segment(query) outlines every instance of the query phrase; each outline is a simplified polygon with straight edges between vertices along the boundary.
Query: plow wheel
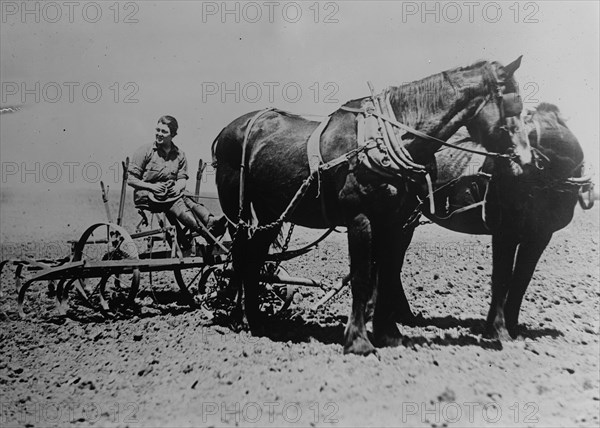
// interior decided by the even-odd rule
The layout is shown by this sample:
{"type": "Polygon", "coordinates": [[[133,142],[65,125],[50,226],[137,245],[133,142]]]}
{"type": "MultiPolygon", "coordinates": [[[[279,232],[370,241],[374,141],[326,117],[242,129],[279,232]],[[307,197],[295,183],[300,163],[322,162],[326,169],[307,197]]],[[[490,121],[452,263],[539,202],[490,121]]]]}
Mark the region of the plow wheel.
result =
{"type": "MultiPolygon", "coordinates": [[[[210,305],[214,309],[234,309],[238,300],[239,284],[235,284],[232,269],[223,269],[223,266],[216,265],[203,268],[198,278],[198,303],[210,305]]],[[[286,270],[280,266],[273,271],[274,266],[266,265],[261,274],[262,279],[259,284],[259,309],[268,315],[274,315],[282,312],[289,308],[297,291],[297,286],[286,284],[279,284],[272,280],[274,275],[284,277],[289,276],[286,270]]]]}
{"type": "MultiPolygon", "coordinates": [[[[103,274],[85,275],[70,279],[62,288],[61,307],[64,312],[67,295],[73,284],[74,284],[82,298],[93,307],[99,306],[104,315],[109,315],[119,310],[121,306],[128,306],[132,305],[139,289],[140,273],[139,268],[124,268],[117,271],[108,271],[103,274]],[[121,278],[125,276],[131,279],[121,278]]],[[[73,251],[72,262],[91,260],[111,261],[116,260],[138,260],[139,256],[137,246],[129,234],[124,228],[112,223],[98,223],[87,229],[77,243],[73,251]],[[96,230],[103,239],[89,239],[96,230]]]]}
{"type": "Polygon", "coordinates": [[[200,272],[198,279],[197,301],[201,304],[210,304],[211,301],[217,305],[214,306],[222,306],[222,309],[230,308],[235,305],[238,290],[236,286],[232,283],[230,275],[226,275],[222,265],[210,265],[203,268],[200,272]]]}

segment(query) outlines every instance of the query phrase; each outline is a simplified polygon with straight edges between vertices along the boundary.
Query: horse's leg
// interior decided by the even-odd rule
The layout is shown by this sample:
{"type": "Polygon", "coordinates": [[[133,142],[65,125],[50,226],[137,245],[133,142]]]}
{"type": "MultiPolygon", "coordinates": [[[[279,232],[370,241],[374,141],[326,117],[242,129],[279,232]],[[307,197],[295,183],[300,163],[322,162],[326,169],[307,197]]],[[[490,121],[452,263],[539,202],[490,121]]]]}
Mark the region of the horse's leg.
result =
{"type": "Polygon", "coordinates": [[[375,229],[374,244],[374,250],[376,261],[376,271],[373,275],[377,280],[377,289],[375,307],[373,319],[373,329],[374,343],[378,346],[398,346],[401,341],[401,335],[396,324],[396,314],[397,310],[403,311],[408,310],[412,314],[402,287],[400,276],[404,254],[408,246],[406,237],[402,232],[402,227],[397,225],[389,225],[375,229]]]}
{"type": "Polygon", "coordinates": [[[244,314],[251,330],[255,334],[262,334],[264,328],[262,315],[259,308],[259,276],[271,243],[279,232],[276,230],[268,232],[260,232],[255,234],[251,239],[239,238],[245,241],[245,245],[238,247],[233,255],[234,259],[234,269],[239,269],[243,283],[244,303],[244,314]]]}
{"type": "Polygon", "coordinates": [[[352,300],[351,314],[344,334],[344,353],[352,353],[362,355],[372,354],[375,350],[368,338],[365,323],[365,314],[367,301],[372,297],[373,292],[371,278],[371,225],[365,214],[359,214],[348,223],[348,237],[350,261],[352,300]]]}
{"type": "MultiPolygon", "coordinates": [[[[397,268],[398,274],[392,273],[392,281],[397,282],[393,286],[395,307],[394,310],[394,317],[395,321],[404,325],[411,326],[420,325],[423,321],[421,315],[415,316],[411,309],[403,288],[400,272],[403,266],[405,255],[413,236],[414,229],[410,229],[410,231],[401,233],[400,235],[396,234],[397,238],[394,242],[394,245],[383,249],[393,257],[392,265],[397,268]]],[[[375,260],[373,264],[373,272],[372,279],[373,295],[367,306],[367,319],[372,318],[377,295],[378,264],[375,260]]]]}
{"type": "Polygon", "coordinates": [[[372,321],[375,308],[375,303],[377,299],[377,263],[373,259],[371,269],[371,284],[372,296],[368,301],[366,307],[365,313],[365,317],[366,321],[372,321]]]}
{"type": "Polygon", "coordinates": [[[550,241],[552,234],[547,234],[538,237],[534,240],[528,240],[520,243],[517,253],[513,274],[504,309],[506,320],[506,326],[511,337],[517,337],[518,318],[522,300],[532,277],[538,262],[544,250],[550,241]]]}
{"type": "Polygon", "coordinates": [[[234,285],[238,287],[238,292],[236,301],[236,305],[231,315],[236,328],[244,328],[244,324],[248,324],[244,313],[244,298],[243,287],[247,269],[247,261],[245,256],[248,252],[249,244],[246,230],[242,229],[234,233],[230,251],[233,270],[233,278],[230,279],[229,286],[233,280],[234,285]]]}
{"type": "Polygon", "coordinates": [[[506,328],[504,310],[504,305],[512,275],[514,262],[514,258],[518,243],[517,239],[512,236],[510,232],[501,232],[493,235],[492,240],[493,269],[492,272],[492,297],[489,311],[486,323],[486,333],[491,337],[498,337],[502,339],[510,339],[506,328]]]}
{"type": "Polygon", "coordinates": [[[399,224],[388,232],[394,235],[394,243],[392,255],[394,259],[391,263],[397,268],[397,274],[395,273],[393,279],[396,283],[393,287],[396,305],[395,314],[395,321],[407,326],[413,326],[420,325],[422,321],[421,315],[415,316],[411,309],[410,305],[404,291],[401,279],[401,272],[405,258],[406,252],[412,240],[414,232],[414,227],[404,232],[399,224]]]}

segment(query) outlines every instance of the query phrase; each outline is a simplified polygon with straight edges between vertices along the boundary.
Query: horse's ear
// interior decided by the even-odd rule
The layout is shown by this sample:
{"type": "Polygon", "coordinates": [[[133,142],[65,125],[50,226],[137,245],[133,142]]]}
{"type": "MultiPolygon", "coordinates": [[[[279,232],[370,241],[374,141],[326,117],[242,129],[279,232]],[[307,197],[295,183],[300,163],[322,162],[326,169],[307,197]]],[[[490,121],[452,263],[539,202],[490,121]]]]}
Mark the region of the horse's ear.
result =
{"type": "Polygon", "coordinates": [[[512,76],[516,70],[520,67],[521,63],[522,55],[516,59],[516,60],[504,67],[504,69],[508,77],[512,77],[512,76]]]}

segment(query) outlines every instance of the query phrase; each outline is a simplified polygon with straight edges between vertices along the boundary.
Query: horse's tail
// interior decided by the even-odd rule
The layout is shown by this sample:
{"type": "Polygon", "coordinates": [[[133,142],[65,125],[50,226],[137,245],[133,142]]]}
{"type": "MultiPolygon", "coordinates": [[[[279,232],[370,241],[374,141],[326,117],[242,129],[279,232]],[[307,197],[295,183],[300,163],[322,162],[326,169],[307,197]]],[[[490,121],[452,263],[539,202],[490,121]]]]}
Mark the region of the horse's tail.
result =
{"type": "Polygon", "coordinates": [[[239,195],[240,169],[242,153],[239,135],[234,126],[231,124],[223,128],[213,142],[211,147],[212,163],[215,173],[215,177],[218,194],[222,210],[225,214],[232,222],[237,223],[239,211],[239,195]]]}
{"type": "Polygon", "coordinates": [[[216,148],[220,140],[222,135],[225,128],[220,131],[220,132],[217,136],[213,141],[211,147],[211,153],[212,165],[215,169],[216,168],[218,164],[216,157],[216,148]]]}
{"type": "Polygon", "coordinates": [[[256,120],[262,115],[272,110],[271,108],[252,112],[237,118],[223,129],[214,141],[211,147],[213,166],[216,172],[217,189],[223,210],[230,220],[237,221],[241,210],[243,216],[251,214],[249,199],[240,190],[240,186],[245,187],[240,179],[242,172],[242,166],[246,161],[242,159],[245,152],[244,145],[248,144],[246,140],[256,120]]]}

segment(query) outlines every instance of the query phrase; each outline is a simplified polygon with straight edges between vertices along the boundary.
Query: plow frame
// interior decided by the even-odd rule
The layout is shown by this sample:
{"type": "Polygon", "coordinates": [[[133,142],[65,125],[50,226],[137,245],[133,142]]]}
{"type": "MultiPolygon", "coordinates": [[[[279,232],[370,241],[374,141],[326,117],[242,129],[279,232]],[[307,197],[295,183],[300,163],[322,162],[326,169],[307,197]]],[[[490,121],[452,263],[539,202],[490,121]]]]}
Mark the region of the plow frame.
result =
{"type": "MultiPolygon", "coordinates": [[[[74,288],[89,306],[100,311],[107,318],[113,317],[112,309],[105,294],[107,281],[113,277],[116,285],[128,282],[129,290],[126,305],[132,305],[139,290],[141,273],[149,273],[151,289],[153,272],[172,271],[179,287],[183,301],[193,307],[197,307],[207,300],[216,296],[217,292],[205,294],[207,281],[212,277],[229,281],[236,276],[230,265],[230,241],[219,241],[205,228],[201,234],[187,232],[191,239],[191,248],[183,250],[178,240],[182,231],[180,225],[171,224],[164,213],[151,213],[151,222],[140,209],[141,219],[134,233],[130,233],[121,225],[123,217],[129,158],[123,164],[124,171],[119,204],[117,223],[113,222],[108,203],[108,188],[101,182],[102,198],[108,221],[96,223],[88,227],[77,241],[67,241],[71,246],[71,256],[53,260],[38,260],[28,257],[0,261],[0,275],[5,266],[14,265],[15,285],[18,296],[18,313],[22,319],[28,318],[23,308],[26,293],[33,283],[47,281],[49,290],[53,292],[59,313],[64,316],[68,310],[68,293],[74,288]],[[107,249],[101,260],[87,258],[85,248],[90,245],[106,245],[107,249]],[[191,281],[185,280],[183,272],[190,269],[198,270],[191,281]],[[142,239],[146,241],[146,251],[140,251],[137,242],[142,239]],[[164,249],[157,251],[154,247],[155,242],[164,242],[164,249]],[[92,304],[91,296],[98,293],[99,305],[92,304]],[[192,294],[190,287],[197,283],[197,295],[192,294]],[[102,238],[96,237],[104,228],[107,232],[102,238]],[[121,276],[131,275],[131,281],[123,281],[121,276]],[[99,279],[95,286],[90,287],[89,282],[94,279],[99,279]],[[154,227],[154,218],[158,218],[158,227],[154,227]],[[142,225],[147,226],[147,230],[141,230],[142,225]]],[[[316,309],[337,294],[348,282],[347,276],[339,286],[331,288],[314,279],[290,276],[285,269],[280,266],[281,254],[274,254],[267,260],[261,279],[262,284],[280,300],[277,312],[287,309],[292,303],[298,287],[316,287],[327,293],[312,309],[316,309]],[[268,269],[270,263],[276,269],[268,269]]],[[[206,165],[200,160],[196,180],[195,199],[201,199],[199,193],[202,174],[206,165]]],[[[308,245],[299,251],[291,251],[288,259],[304,254],[311,249],[308,245]]]]}

